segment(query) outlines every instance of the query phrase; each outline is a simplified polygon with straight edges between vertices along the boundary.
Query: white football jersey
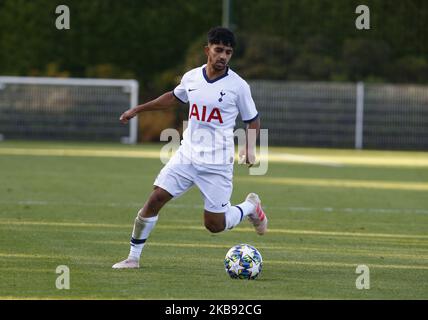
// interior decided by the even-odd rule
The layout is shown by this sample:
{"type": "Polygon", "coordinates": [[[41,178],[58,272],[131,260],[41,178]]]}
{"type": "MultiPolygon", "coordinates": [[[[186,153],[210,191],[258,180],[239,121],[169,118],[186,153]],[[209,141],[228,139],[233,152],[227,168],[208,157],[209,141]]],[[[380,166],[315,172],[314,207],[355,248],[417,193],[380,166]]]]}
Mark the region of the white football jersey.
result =
{"type": "Polygon", "coordinates": [[[234,130],[236,118],[239,112],[244,122],[250,122],[258,117],[258,113],[251,95],[250,88],[246,81],[228,67],[225,74],[210,81],[206,75],[205,64],[184,74],[179,85],[173,91],[175,97],[184,103],[189,103],[189,115],[187,128],[183,133],[181,151],[195,164],[233,164],[234,158],[234,130]]]}

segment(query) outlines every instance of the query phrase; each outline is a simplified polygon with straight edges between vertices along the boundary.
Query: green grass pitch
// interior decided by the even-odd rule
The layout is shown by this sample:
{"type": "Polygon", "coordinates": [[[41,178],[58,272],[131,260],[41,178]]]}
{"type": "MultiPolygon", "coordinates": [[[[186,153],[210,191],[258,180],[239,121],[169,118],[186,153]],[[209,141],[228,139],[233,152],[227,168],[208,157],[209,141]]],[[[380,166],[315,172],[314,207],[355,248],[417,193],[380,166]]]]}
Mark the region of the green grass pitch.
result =
{"type": "Polygon", "coordinates": [[[162,165],[156,154],[160,146],[152,145],[127,146],[116,144],[24,142],[5,141],[0,144],[0,299],[428,299],[428,160],[428,154],[421,152],[393,152],[284,148],[271,148],[270,153],[274,155],[266,176],[248,176],[248,168],[235,166],[234,189],[231,203],[241,202],[250,191],[258,192],[269,219],[269,233],[258,237],[246,220],[233,230],[213,235],[203,228],[202,200],[198,189],[193,189],[164,208],[143,252],[140,270],[112,270],[111,265],[127,256],[134,217],[152,189],[152,184],[162,165]],[[262,275],[255,281],[231,280],[223,268],[223,259],[228,249],[238,243],[248,243],[258,248],[264,259],[262,275]],[[58,290],[55,285],[58,275],[55,268],[64,264],[70,269],[70,290],[58,290]],[[356,289],[357,265],[366,265],[369,269],[370,289],[356,289]]]}

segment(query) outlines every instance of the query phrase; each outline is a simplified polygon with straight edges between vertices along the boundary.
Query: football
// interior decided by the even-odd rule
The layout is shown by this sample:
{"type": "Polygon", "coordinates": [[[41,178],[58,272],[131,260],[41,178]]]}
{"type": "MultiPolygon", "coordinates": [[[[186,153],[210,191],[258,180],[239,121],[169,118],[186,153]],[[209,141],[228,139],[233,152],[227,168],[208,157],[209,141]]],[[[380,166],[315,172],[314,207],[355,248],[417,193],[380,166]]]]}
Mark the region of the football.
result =
{"type": "Polygon", "coordinates": [[[230,248],[225,257],[224,261],[225,269],[227,273],[231,278],[236,279],[244,279],[253,280],[257,278],[260,274],[262,269],[262,257],[259,251],[254,247],[250,245],[246,244],[240,244],[234,246],[230,248]]]}

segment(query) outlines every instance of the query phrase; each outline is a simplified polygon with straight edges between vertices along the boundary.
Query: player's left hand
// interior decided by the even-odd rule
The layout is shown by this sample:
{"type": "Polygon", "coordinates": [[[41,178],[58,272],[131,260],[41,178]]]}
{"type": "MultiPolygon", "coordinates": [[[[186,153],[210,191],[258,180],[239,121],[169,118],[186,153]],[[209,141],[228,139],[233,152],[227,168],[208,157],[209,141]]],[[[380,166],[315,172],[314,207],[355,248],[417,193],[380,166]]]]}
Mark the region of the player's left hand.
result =
{"type": "Polygon", "coordinates": [[[254,151],[251,151],[247,152],[247,150],[243,149],[241,149],[239,153],[239,157],[238,164],[245,164],[249,167],[252,167],[255,163],[256,158],[255,155],[254,151]]]}

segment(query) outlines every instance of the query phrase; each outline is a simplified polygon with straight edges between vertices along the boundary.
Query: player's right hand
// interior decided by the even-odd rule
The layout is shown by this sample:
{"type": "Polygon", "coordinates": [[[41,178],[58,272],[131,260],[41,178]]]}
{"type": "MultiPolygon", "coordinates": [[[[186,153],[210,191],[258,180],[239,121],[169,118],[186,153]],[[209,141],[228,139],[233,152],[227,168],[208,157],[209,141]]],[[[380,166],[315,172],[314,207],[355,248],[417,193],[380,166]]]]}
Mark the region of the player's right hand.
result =
{"type": "Polygon", "coordinates": [[[122,124],[127,124],[129,120],[136,116],[136,111],[135,113],[134,109],[129,109],[121,115],[119,120],[120,120],[122,124]]]}

